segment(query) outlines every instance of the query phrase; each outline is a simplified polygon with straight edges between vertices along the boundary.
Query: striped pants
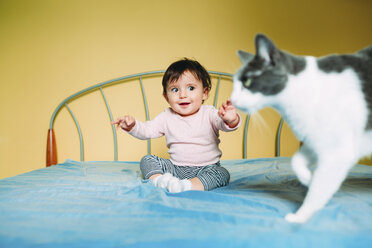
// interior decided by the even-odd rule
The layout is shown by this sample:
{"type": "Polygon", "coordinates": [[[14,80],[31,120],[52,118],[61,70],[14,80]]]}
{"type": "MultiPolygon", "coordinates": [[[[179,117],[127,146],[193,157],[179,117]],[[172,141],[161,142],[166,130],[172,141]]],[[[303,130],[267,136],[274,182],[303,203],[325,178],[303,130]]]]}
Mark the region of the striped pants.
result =
{"type": "Polygon", "coordinates": [[[204,187],[204,189],[208,191],[219,187],[226,186],[229,182],[230,178],[230,174],[225,168],[221,166],[219,161],[215,164],[204,166],[178,166],[173,164],[170,160],[162,158],[152,155],[147,155],[142,158],[140,164],[140,168],[143,175],[145,179],[150,179],[148,178],[155,174],[160,174],[169,173],[176,177],[180,179],[189,179],[197,177],[202,183],[204,187]]]}

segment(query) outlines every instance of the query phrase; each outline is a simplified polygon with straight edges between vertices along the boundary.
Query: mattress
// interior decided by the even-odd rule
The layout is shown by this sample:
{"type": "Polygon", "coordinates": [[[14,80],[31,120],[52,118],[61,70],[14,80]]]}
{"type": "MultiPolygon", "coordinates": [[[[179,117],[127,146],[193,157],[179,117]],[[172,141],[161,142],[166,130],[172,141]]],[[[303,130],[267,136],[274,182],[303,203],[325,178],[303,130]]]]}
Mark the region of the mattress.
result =
{"type": "Polygon", "coordinates": [[[372,240],[372,167],[360,165],[354,167],[340,189],[325,207],[305,224],[292,224],[285,221],[284,217],[287,213],[296,211],[303,201],[307,188],[301,185],[290,168],[290,159],[286,157],[271,158],[228,160],[220,161],[232,176],[228,186],[209,191],[189,191],[178,193],[170,193],[165,190],[153,186],[150,180],[143,180],[139,168],[139,162],[79,162],[71,160],[49,167],[40,169],[13,177],[0,180],[0,247],[235,247],[370,247],[372,240]]]}

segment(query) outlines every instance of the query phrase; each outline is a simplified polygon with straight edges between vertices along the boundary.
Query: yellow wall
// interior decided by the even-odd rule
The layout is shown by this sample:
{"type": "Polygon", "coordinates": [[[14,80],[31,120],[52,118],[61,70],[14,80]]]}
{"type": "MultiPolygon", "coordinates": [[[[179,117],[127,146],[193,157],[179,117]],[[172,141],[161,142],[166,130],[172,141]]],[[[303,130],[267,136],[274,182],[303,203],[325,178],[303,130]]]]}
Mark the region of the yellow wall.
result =
{"type": "Polygon", "coordinates": [[[286,0],[281,1],[215,0],[191,0],[187,1],[167,0],[148,1],[140,0],[133,1],[125,0],[88,1],[76,0],[0,0],[0,115],[0,178],[6,177],[43,167],[45,163],[46,135],[51,114],[57,104],[67,96],[95,83],[137,72],[165,68],[173,61],[184,56],[196,58],[208,69],[234,73],[240,64],[236,54],[237,49],[254,50],[253,39],[255,34],[259,32],[266,33],[281,47],[294,53],[302,54],[323,55],[330,53],[352,52],[372,43],[371,18],[372,1],[363,0],[318,0],[308,1],[286,0]]]}

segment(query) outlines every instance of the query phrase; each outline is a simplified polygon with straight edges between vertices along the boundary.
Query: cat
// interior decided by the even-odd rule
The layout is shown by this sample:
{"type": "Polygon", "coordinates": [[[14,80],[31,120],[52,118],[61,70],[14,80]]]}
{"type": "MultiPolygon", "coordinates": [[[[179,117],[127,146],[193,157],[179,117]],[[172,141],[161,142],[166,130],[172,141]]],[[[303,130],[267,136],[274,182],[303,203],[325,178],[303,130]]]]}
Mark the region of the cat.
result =
{"type": "Polygon", "coordinates": [[[359,159],[372,153],[372,45],[353,54],[333,55],[317,58],[310,56],[297,56],[279,49],[275,45],[268,37],[259,33],[255,38],[256,55],[238,50],[238,55],[242,63],[241,67],[234,76],[233,90],[230,101],[238,108],[245,112],[252,113],[264,107],[270,106],[279,111],[284,119],[290,126],[299,140],[303,143],[298,152],[294,154],[291,160],[291,166],[302,185],[309,187],[303,203],[296,213],[289,213],[284,217],[288,222],[303,223],[307,221],[318,211],[322,209],[336,192],[346,177],[350,169],[357,163],[359,159]],[[308,168],[312,163],[317,165],[313,172],[308,168]]]}

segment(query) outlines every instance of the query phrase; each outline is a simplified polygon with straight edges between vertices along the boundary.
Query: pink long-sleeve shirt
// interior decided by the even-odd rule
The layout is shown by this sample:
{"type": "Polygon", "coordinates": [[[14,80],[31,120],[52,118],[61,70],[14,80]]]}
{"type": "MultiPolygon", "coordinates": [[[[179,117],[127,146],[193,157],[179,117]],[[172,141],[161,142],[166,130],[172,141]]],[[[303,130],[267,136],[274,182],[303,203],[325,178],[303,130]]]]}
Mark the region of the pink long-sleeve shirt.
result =
{"type": "Polygon", "coordinates": [[[180,166],[204,166],[216,163],[218,162],[222,154],[219,148],[219,130],[228,132],[235,130],[240,126],[241,120],[239,115],[239,123],[236,127],[231,128],[219,117],[217,109],[212,106],[206,105],[202,105],[198,112],[191,116],[183,117],[176,113],[170,108],[168,108],[157,116],[152,121],[141,122],[137,120],[135,125],[128,133],[137,138],[142,139],[158,138],[165,135],[167,147],[169,148],[170,159],[173,164],[180,166]]]}

